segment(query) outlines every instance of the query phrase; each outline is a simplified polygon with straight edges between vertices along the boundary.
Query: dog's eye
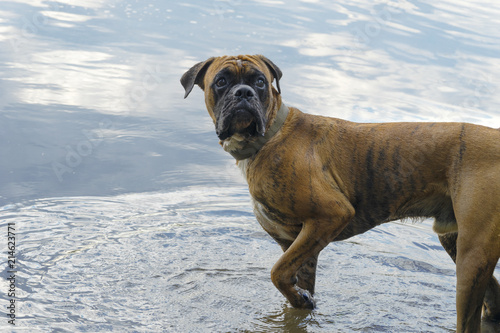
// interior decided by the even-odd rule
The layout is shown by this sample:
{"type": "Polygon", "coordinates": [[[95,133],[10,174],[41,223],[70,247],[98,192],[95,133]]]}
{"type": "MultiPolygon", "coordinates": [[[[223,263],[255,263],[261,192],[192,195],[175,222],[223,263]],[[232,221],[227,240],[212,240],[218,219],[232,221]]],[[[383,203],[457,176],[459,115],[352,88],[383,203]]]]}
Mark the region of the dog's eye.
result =
{"type": "Polygon", "coordinates": [[[222,87],[226,85],[227,83],[226,79],[222,77],[223,78],[219,78],[216,82],[217,87],[222,87]]]}
{"type": "Polygon", "coordinates": [[[258,80],[257,78],[256,85],[259,88],[264,88],[265,84],[265,81],[261,78],[259,78],[258,80]]]}

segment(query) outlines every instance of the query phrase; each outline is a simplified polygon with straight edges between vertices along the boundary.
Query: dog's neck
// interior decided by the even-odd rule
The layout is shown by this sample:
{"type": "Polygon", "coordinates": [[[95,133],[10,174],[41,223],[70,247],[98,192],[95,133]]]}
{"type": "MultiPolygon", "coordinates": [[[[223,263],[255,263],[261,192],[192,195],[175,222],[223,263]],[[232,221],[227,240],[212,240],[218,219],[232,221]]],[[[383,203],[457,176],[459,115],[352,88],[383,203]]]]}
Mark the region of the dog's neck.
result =
{"type": "Polygon", "coordinates": [[[249,142],[241,136],[237,134],[234,135],[230,138],[225,140],[221,143],[225,151],[229,152],[236,160],[243,160],[253,156],[278,132],[283,125],[288,115],[289,111],[288,107],[282,102],[274,121],[267,131],[264,136],[260,137],[253,141],[249,142]]]}

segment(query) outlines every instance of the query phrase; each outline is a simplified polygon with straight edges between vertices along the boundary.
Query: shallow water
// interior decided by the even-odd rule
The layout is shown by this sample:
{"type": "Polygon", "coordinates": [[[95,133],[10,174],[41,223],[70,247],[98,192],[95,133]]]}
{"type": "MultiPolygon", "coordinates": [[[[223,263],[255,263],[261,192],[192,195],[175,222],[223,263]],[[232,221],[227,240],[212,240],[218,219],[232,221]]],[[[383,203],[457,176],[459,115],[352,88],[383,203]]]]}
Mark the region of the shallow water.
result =
{"type": "Polygon", "coordinates": [[[454,290],[454,269],[427,226],[391,224],[350,240],[329,246],[321,255],[318,280],[318,309],[313,312],[292,309],[270,282],[269,271],[281,250],[257,225],[249,207],[246,189],[239,187],[194,187],[175,191],[158,193],[138,193],[107,197],[71,197],[34,200],[25,204],[10,205],[3,208],[4,223],[15,222],[20,230],[18,259],[19,327],[37,328],[41,331],[53,330],[94,332],[107,331],[295,331],[367,330],[372,331],[407,331],[438,330],[453,327],[454,290]]]}
{"type": "MultiPolygon", "coordinates": [[[[360,1],[183,1],[178,3],[155,1],[72,1],[13,0],[0,4],[0,227],[6,236],[9,222],[16,227],[16,327],[0,318],[1,331],[124,332],[190,331],[307,332],[357,331],[432,332],[455,330],[455,268],[431,231],[430,220],[419,224],[391,223],[349,240],[329,245],[321,254],[317,285],[317,310],[311,312],[292,309],[270,282],[269,271],[282,250],[260,228],[252,213],[247,188],[232,160],[218,145],[211,121],[204,109],[202,93],[197,87],[186,101],[178,79],[187,68],[211,55],[261,53],[273,60],[285,73],[280,83],[285,102],[307,112],[366,122],[397,121],[465,121],[500,128],[500,76],[499,5],[495,2],[442,1],[438,3],[413,1],[383,1],[368,3],[360,1]]],[[[1,270],[0,294],[2,314],[9,302],[8,268],[5,263],[1,270]]],[[[0,245],[7,262],[7,238],[0,245]]]]}

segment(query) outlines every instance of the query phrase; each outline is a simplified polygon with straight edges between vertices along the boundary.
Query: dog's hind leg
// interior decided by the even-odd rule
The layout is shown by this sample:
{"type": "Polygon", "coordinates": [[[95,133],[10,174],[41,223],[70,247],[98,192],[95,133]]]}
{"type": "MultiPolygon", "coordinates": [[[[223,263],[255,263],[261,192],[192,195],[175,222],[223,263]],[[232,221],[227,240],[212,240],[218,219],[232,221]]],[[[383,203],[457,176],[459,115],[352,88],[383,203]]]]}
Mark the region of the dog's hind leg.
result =
{"type": "Polygon", "coordinates": [[[456,264],[456,243],[458,235],[458,232],[452,232],[454,233],[450,233],[439,235],[438,236],[439,240],[441,244],[451,258],[456,264]]]}
{"type": "MultiPolygon", "coordinates": [[[[493,275],[486,289],[483,306],[483,320],[499,322],[500,324],[500,286],[496,278],[493,275]]],[[[453,233],[444,234],[438,236],[440,241],[442,245],[446,251],[450,256],[455,263],[456,261],[456,256],[457,252],[456,245],[458,235],[458,231],[453,233]]]]}
{"type": "Polygon", "coordinates": [[[457,291],[457,332],[479,332],[481,324],[481,313],[486,299],[486,316],[493,319],[498,312],[498,290],[496,282],[492,282],[493,274],[500,255],[500,201],[500,179],[498,179],[498,166],[495,162],[489,167],[484,166],[479,169],[464,167],[459,177],[454,180],[454,186],[450,189],[453,206],[458,228],[458,236],[456,242],[457,291]]]}
{"type": "Polygon", "coordinates": [[[500,326],[500,286],[497,280],[493,277],[489,283],[485,294],[483,312],[483,319],[489,321],[498,322],[500,326]]]}
{"type": "Polygon", "coordinates": [[[487,242],[476,237],[471,237],[469,233],[470,229],[463,232],[466,236],[462,236],[460,230],[457,242],[457,256],[456,260],[457,272],[457,332],[479,332],[481,321],[481,313],[486,291],[491,279],[496,264],[498,260],[498,256],[489,253],[491,242],[487,242]]]}

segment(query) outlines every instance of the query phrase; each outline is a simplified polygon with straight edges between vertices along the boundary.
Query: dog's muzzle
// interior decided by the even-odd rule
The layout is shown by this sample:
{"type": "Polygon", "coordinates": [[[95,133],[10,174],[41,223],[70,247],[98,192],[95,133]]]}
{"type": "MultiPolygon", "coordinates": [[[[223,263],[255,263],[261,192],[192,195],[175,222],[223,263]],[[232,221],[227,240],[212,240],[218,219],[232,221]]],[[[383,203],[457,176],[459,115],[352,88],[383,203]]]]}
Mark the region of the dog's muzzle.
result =
{"type": "Polygon", "coordinates": [[[250,86],[241,84],[233,86],[221,101],[222,103],[216,123],[216,132],[220,140],[224,140],[236,133],[238,133],[250,136],[264,135],[266,126],[265,111],[254,89],[250,86]]]}

